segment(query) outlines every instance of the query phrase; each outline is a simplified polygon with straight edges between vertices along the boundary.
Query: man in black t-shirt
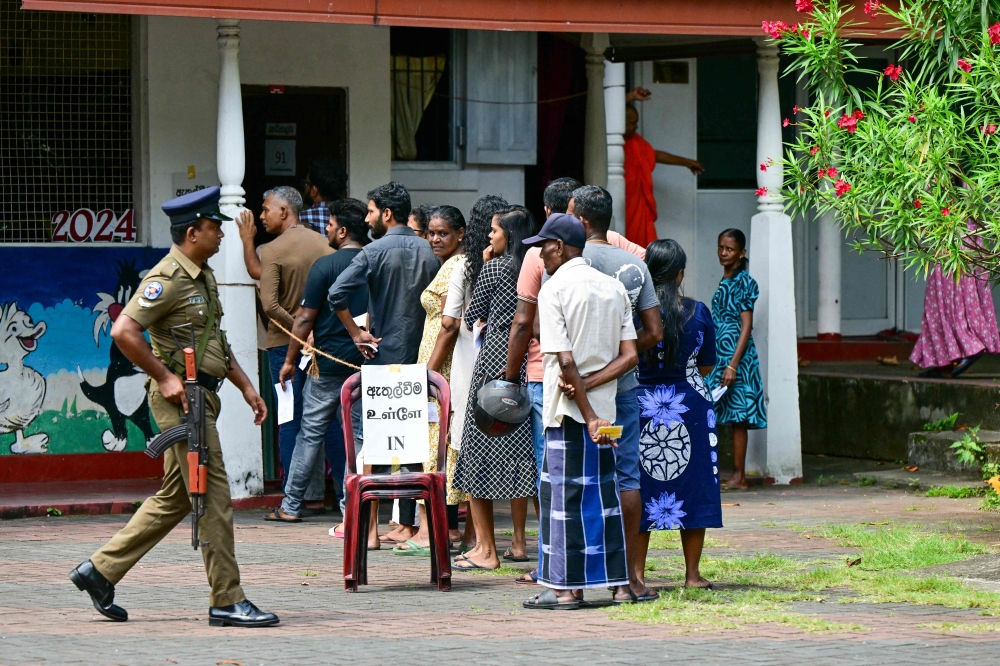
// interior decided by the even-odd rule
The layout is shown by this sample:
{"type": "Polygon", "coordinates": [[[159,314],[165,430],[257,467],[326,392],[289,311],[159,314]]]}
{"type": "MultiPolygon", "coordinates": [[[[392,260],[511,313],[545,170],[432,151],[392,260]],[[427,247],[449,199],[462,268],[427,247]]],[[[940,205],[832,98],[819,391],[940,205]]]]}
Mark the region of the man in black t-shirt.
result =
{"type": "MultiPolygon", "coordinates": [[[[354,366],[360,366],[364,360],[326,297],[331,287],[368,241],[367,206],[354,198],[329,203],[330,215],[326,230],[331,245],[337,252],[318,259],[311,268],[306,283],[300,310],[295,319],[286,359],[279,375],[282,384],[293,379],[297,371],[296,362],[302,345],[294,339],[306,340],[312,332],[315,348],[354,366]]],[[[356,371],[352,367],[316,354],[312,362],[317,364],[319,377],[308,375],[303,390],[303,407],[301,423],[285,487],[285,496],[279,509],[265,516],[266,520],[285,522],[301,522],[300,516],[312,469],[325,443],[326,432],[336,419],[340,419],[340,393],[343,383],[356,371]]],[[[348,309],[353,317],[367,313],[369,297],[367,287],[363,286],[348,295],[348,309]]],[[[361,402],[357,401],[352,410],[356,453],[360,448],[361,402]]]]}

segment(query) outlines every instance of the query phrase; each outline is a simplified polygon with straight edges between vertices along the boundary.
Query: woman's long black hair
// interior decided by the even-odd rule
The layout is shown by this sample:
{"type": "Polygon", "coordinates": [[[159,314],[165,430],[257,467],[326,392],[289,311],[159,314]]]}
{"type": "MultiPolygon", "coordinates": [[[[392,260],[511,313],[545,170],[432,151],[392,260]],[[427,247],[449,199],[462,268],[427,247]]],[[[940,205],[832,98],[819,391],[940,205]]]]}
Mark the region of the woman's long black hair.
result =
{"type": "Polygon", "coordinates": [[[677,279],[678,275],[686,266],[686,255],[679,243],[671,239],[662,239],[650,243],[646,250],[645,260],[660,304],[663,327],[662,347],[653,347],[646,352],[646,363],[654,367],[661,362],[671,368],[677,362],[676,358],[685,324],[693,311],[687,299],[683,298],[677,279]]]}
{"type": "MultiPolygon", "coordinates": [[[[720,234],[718,238],[728,237],[735,241],[741,252],[746,248],[746,239],[745,235],[741,230],[734,228],[724,229],[720,234]]],[[[748,271],[749,259],[745,256],[740,260],[742,261],[733,275],[734,277],[743,271],[748,271]]]]}
{"type": "Polygon", "coordinates": [[[536,227],[532,215],[525,206],[513,205],[498,218],[498,224],[505,234],[506,242],[505,256],[510,256],[513,260],[511,267],[515,281],[519,274],[523,260],[529,248],[522,241],[534,235],[536,227]]]}
{"type": "Polygon", "coordinates": [[[509,204],[503,197],[496,195],[486,195],[478,200],[471,210],[466,227],[466,234],[463,241],[466,256],[465,273],[465,283],[470,292],[474,289],[475,283],[483,266],[483,252],[490,243],[489,237],[493,216],[509,209],[509,204]]]}

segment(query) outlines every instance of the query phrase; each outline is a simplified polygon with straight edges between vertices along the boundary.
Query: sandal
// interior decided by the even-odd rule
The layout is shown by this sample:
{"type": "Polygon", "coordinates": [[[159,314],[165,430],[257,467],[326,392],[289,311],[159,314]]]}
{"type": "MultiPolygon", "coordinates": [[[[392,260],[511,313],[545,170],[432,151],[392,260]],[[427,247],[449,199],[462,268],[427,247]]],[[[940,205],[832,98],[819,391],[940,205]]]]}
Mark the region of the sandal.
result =
{"type": "MultiPolygon", "coordinates": [[[[660,595],[648,586],[642,595],[637,595],[629,589],[631,600],[634,603],[650,602],[658,600],[660,595]]],[[[616,601],[615,603],[620,603],[616,601]]]]}
{"type": "Polygon", "coordinates": [[[580,608],[580,602],[575,600],[566,602],[560,602],[554,590],[550,588],[546,588],[543,592],[523,602],[523,607],[530,609],[561,610],[576,610],[580,608]]]}
{"type": "Polygon", "coordinates": [[[532,570],[515,579],[514,581],[516,584],[527,585],[533,585],[537,584],[537,570],[532,570]]]}
{"type": "Polygon", "coordinates": [[[280,509],[276,509],[263,517],[263,520],[268,521],[286,523],[302,523],[302,518],[295,516],[290,516],[290,514],[284,514],[280,509]]]}
{"type": "Polygon", "coordinates": [[[508,547],[501,557],[505,560],[516,562],[526,562],[530,560],[526,555],[522,558],[518,558],[513,555],[512,549],[508,547]]]}
{"type": "Polygon", "coordinates": [[[460,559],[469,565],[467,566],[460,566],[458,561],[452,563],[452,571],[472,571],[476,570],[493,571],[500,568],[499,566],[495,567],[486,567],[477,564],[463,555],[460,559]]]}
{"type": "Polygon", "coordinates": [[[430,548],[428,547],[421,546],[412,540],[407,540],[404,544],[394,547],[392,551],[394,555],[403,556],[408,556],[429,557],[431,553],[430,548]],[[405,544],[405,548],[401,547],[405,544]]]}

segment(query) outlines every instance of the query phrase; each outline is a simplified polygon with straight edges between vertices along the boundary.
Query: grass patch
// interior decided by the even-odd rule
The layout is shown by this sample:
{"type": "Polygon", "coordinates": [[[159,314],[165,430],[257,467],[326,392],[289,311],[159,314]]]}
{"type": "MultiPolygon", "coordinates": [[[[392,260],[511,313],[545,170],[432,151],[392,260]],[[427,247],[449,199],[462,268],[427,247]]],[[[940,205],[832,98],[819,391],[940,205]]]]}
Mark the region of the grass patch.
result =
{"type": "Polygon", "coordinates": [[[985,487],[958,487],[951,485],[944,486],[932,486],[926,493],[926,497],[945,497],[953,499],[964,499],[974,497],[985,496],[985,487]]]}
{"type": "MultiPolygon", "coordinates": [[[[649,550],[681,550],[680,534],[678,530],[658,530],[650,532],[649,550]]],[[[728,542],[724,542],[710,536],[706,535],[704,544],[704,548],[725,548],[729,546],[728,542]]]]}
{"type": "MultiPolygon", "coordinates": [[[[463,571],[462,573],[469,573],[475,575],[484,575],[517,577],[527,572],[528,570],[515,567],[505,563],[502,563],[498,569],[492,570],[485,570],[479,569],[468,571],[469,572],[463,571]]],[[[458,568],[459,567],[453,567],[453,571],[458,568]]]]}
{"type": "Polygon", "coordinates": [[[764,527],[772,527],[776,526],[776,522],[774,521],[763,521],[763,522],[759,524],[764,527]]]}
{"type": "Polygon", "coordinates": [[[971,624],[948,622],[937,622],[935,623],[926,623],[915,625],[919,628],[927,628],[937,630],[946,633],[957,631],[973,633],[993,632],[1000,631],[1000,624],[992,623],[971,624]]]}
{"type": "MultiPolygon", "coordinates": [[[[540,534],[537,529],[525,529],[525,536],[532,536],[536,537],[540,534]]],[[[495,533],[498,535],[509,536],[513,536],[514,534],[513,530],[500,530],[495,533]]]]}
{"type": "MultiPolygon", "coordinates": [[[[861,551],[860,563],[854,555],[843,561],[805,561],[767,553],[732,558],[703,556],[700,569],[704,577],[717,583],[716,592],[683,589],[684,563],[678,555],[648,559],[647,571],[670,580],[674,588],[660,591],[661,599],[654,603],[620,606],[608,611],[610,617],[644,623],[671,625],[681,633],[726,629],[744,631],[762,623],[785,625],[809,633],[841,633],[867,630],[861,625],[831,622],[815,614],[790,610],[788,602],[824,601],[833,593],[841,603],[906,603],[980,610],[982,615],[1000,616],[1000,594],[977,590],[949,576],[915,576],[910,570],[951,562],[991,551],[988,547],[965,538],[931,531],[909,524],[892,523],[875,525],[853,524],[815,527],[815,533],[861,551]]],[[[992,625],[956,625],[947,631],[993,631],[992,625]]]]}
{"type": "Polygon", "coordinates": [[[895,523],[882,528],[873,529],[867,526],[854,524],[823,527],[816,530],[824,536],[838,540],[842,545],[862,549],[861,569],[872,571],[896,571],[919,568],[961,560],[990,551],[985,545],[969,541],[966,537],[927,531],[915,524],[895,523]]]}

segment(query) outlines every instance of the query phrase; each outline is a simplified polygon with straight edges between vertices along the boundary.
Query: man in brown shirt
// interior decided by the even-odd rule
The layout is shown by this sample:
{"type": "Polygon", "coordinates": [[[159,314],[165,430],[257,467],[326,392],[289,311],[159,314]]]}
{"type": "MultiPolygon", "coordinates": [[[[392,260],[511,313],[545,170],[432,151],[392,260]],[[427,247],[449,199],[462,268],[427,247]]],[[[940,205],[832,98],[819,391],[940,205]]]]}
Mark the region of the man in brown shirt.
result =
{"type": "MultiPolygon", "coordinates": [[[[263,310],[269,320],[266,344],[272,380],[276,383],[288,350],[289,337],[278,325],[290,331],[302,299],[308,274],[316,259],[333,252],[324,236],[299,223],[298,215],[304,205],[301,195],[295,188],[280,186],[265,193],[260,219],[268,232],[278,238],[260,247],[260,298],[263,310]]],[[[299,430],[302,411],[302,395],[305,373],[298,373],[293,383],[294,415],[292,420],[280,425],[279,433],[280,460],[286,479],[299,430]]],[[[305,496],[306,508],[323,512],[325,457],[319,457],[305,496]]]]}

